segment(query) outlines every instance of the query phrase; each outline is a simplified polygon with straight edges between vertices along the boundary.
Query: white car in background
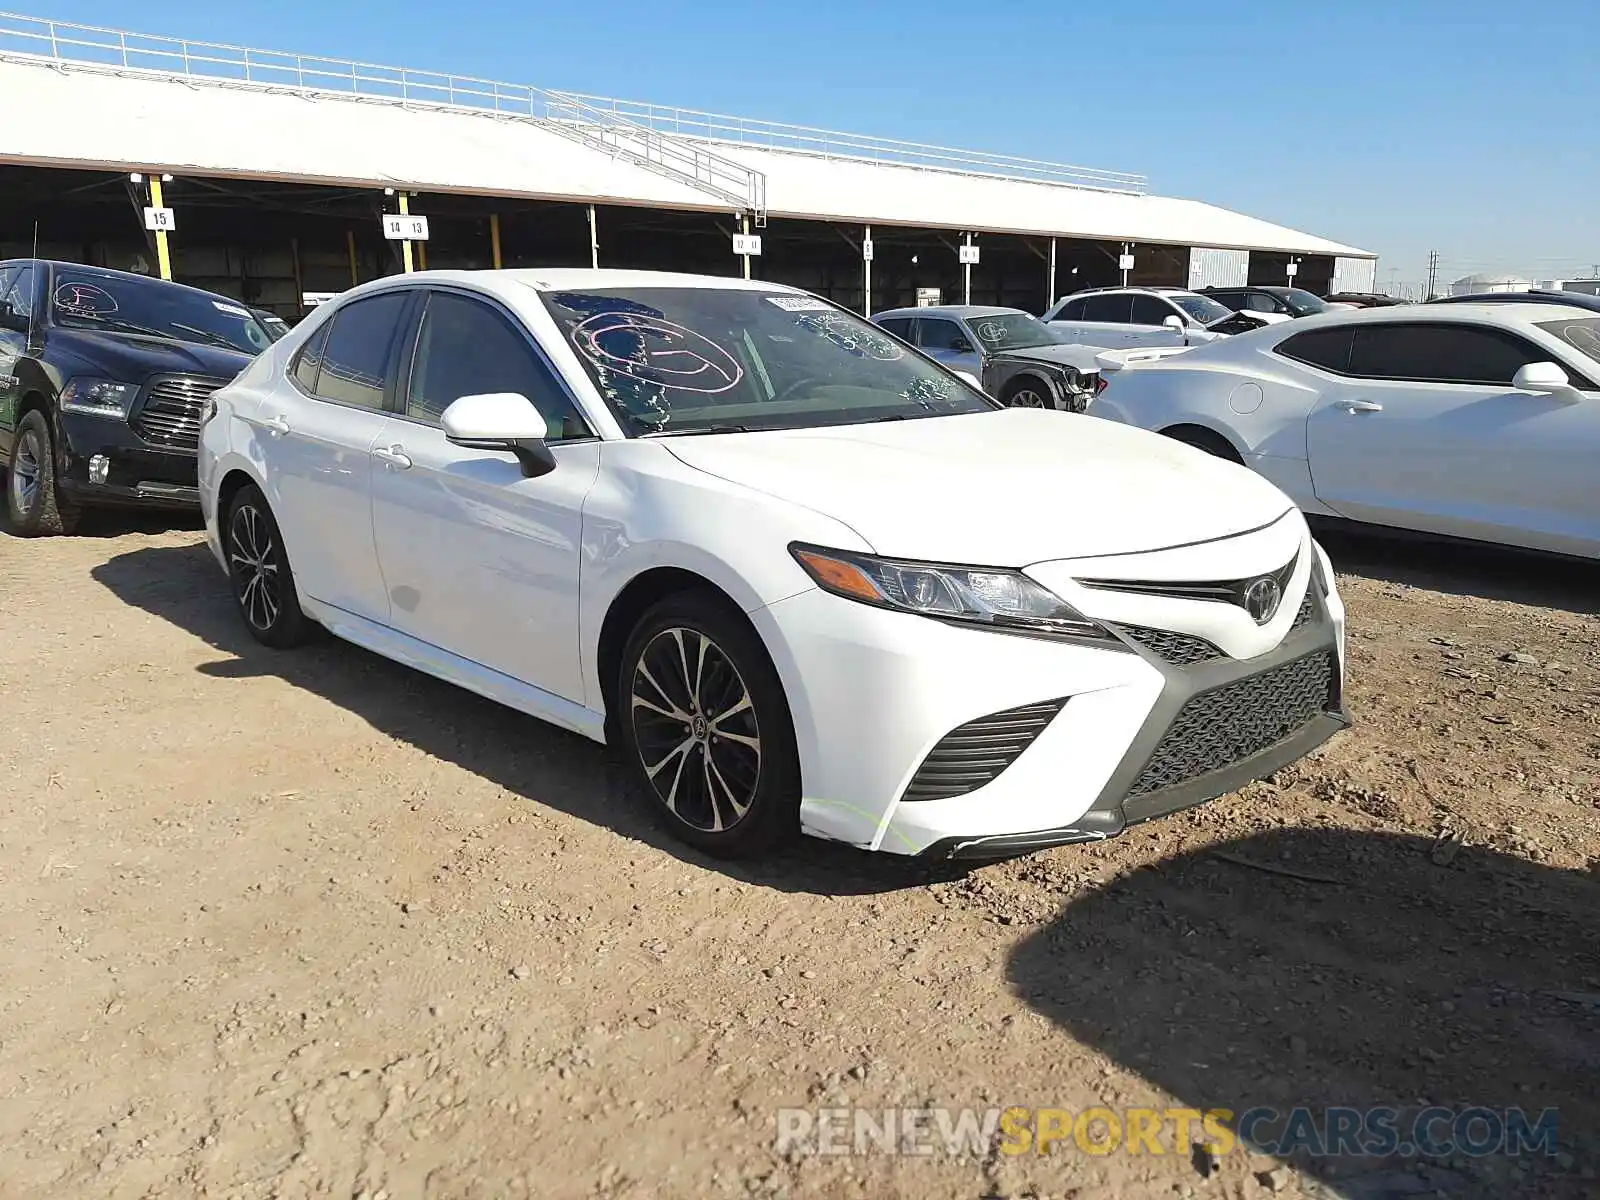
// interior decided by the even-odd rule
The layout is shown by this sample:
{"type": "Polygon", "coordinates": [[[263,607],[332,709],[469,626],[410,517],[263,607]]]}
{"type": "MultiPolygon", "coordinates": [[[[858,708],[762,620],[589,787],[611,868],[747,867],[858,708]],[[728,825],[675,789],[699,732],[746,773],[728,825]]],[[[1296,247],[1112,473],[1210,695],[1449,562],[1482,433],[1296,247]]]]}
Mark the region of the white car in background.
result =
{"type": "Polygon", "coordinates": [[[1184,351],[1100,355],[1108,382],[1091,413],[1169,435],[1255,469],[1283,489],[1308,514],[1584,557],[1600,557],[1600,315],[1578,306],[1518,303],[1423,305],[1334,312],[1184,351]]]}
{"type": "Polygon", "coordinates": [[[1290,319],[1276,314],[1234,311],[1208,297],[1182,288],[1146,287],[1090,289],[1062,298],[1042,316],[1068,342],[1111,349],[1197,345],[1290,319]]]}
{"type": "Polygon", "coordinates": [[[795,830],[895,854],[990,856],[1115,835],[1128,825],[1228,792],[1297,758],[1345,726],[1343,610],[1329,565],[1291,501],[1266,481],[1173,441],[1078,414],[1004,407],[852,313],[795,289],[749,281],[624,271],[419,272],[366,283],[320,308],[215,396],[201,433],[200,479],[207,534],[250,632],[267,646],[292,646],[317,623],[341,637],[595,740],[617,743],[640,789],[680,837],[715,854],[756,854],[795,830]]]}

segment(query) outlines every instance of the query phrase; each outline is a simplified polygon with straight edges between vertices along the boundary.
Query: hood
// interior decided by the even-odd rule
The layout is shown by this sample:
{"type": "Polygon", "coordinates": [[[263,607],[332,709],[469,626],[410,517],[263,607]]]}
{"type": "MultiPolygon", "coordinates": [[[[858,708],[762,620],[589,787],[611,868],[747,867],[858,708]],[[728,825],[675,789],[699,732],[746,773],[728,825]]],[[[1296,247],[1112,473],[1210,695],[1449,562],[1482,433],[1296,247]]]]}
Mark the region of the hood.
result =
{"type": "Polygon", "coordinates": [[[252,361],[253,356],[220,347],[105,331],[58,328],[50,332],[51,350],[70,355],[106,377],[125,382],[138,382],[153,374],[196,374],[231,380],[252,361]]]}
{"type": "Polygon", "coordinates": [[[1052,560],[1143,552],[1243,533],[1275,520],[1293,507],[1287,497],[1258,475],[1166,437],[1095,417],[1033,409],[1004,409],[980,414],[814,429],[682,437],[660,444],[691,467],[833,517],[854,529],[879,555],[949,563],[1014,567],[1052,560]]]}
{"type": "Polygon", "coordinates": [[[1016,348],[998,352],[993,356],[999,359],[1044,362],[1063,365],[1085,373],[1092,373],[1099,369],[1095,359],[1096,351],[1090,347],[1074,344],[1054,344],[1045,346],[1016,348]]]}

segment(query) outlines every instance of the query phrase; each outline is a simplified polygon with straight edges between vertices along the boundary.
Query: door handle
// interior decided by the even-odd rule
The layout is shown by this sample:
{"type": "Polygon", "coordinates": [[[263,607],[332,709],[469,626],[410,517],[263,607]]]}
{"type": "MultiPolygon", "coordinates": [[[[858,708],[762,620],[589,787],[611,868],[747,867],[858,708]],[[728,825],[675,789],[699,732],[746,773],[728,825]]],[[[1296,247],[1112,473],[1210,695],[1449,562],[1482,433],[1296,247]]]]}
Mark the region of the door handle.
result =
{"type": "Polygon", "coordinates": [[[1347,400],[1338,402],[1338,407],[1352,414],[1356,413],[1379,412],[1383,411],[1383,405],[1375,402],[1359,400],[1347,400]]]}
{"type": "Polygon", "coordinates": [[[372,449],[372,454],[389,466],[398,469],[409,469],[413,464],[411,458],[403,453],[403,446],[395,445],[387,448],[379,446],[372,449]]]}
{"type": "Polygon", "coordinates": [[[263,425],[273,437],[280,437],[290,432],[290,425],[284,417],[280,415],[263,421],[263,425]]]}

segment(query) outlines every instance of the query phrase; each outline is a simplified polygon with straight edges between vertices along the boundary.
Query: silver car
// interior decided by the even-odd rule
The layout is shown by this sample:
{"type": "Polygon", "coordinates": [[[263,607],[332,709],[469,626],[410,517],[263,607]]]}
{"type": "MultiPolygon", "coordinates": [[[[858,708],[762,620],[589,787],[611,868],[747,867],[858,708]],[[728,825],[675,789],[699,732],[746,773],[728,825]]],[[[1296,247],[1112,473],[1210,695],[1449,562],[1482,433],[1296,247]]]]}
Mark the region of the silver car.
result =
{"type": "Polygon", "coordinates": [[[1162,287],[1089,289],[1061,299],[1042,317],[1068,341],[1110,349],[1198,345],[1283,319],[1260,313],[1236,313],[1208,296],[1185,289],[1162,287]]]}
{"type": "Polygon", "coordinates": [[[870,320],[943,364],[974,379],[987,392],[1007,405],[1083,412],[1099,389],[1100,373],[1091,348],[1073,343],[1032,315],[1014,308],[975,306],[936,306],[890,310],[874,315],[870,320]]]}

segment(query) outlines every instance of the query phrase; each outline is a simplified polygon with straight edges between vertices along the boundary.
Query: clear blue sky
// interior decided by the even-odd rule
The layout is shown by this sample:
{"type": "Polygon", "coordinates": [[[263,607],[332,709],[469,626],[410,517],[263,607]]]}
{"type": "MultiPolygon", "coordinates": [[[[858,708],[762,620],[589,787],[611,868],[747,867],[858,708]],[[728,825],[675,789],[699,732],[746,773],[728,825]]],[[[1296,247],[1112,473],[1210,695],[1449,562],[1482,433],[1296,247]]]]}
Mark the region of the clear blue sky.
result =
{"type": "Polygon", "coordinates": [[[1559,275],[1600,261],[1600,0],[1318,0],[1218,4],[1208,0],[1048,0],[1041,4],[879,0],[743,3],[726,0],[532,0],[523,4],[392,0],[379,4],[167,0],[162,4],[14,1],[21,10],[58,19],[439,70],[1146,173],[1154,191],[1209,201],[1379,252],[1381,280],[1420,281],[1429,249],[1440,250],[1444,278],[1488,268],[1559,275]]]}

